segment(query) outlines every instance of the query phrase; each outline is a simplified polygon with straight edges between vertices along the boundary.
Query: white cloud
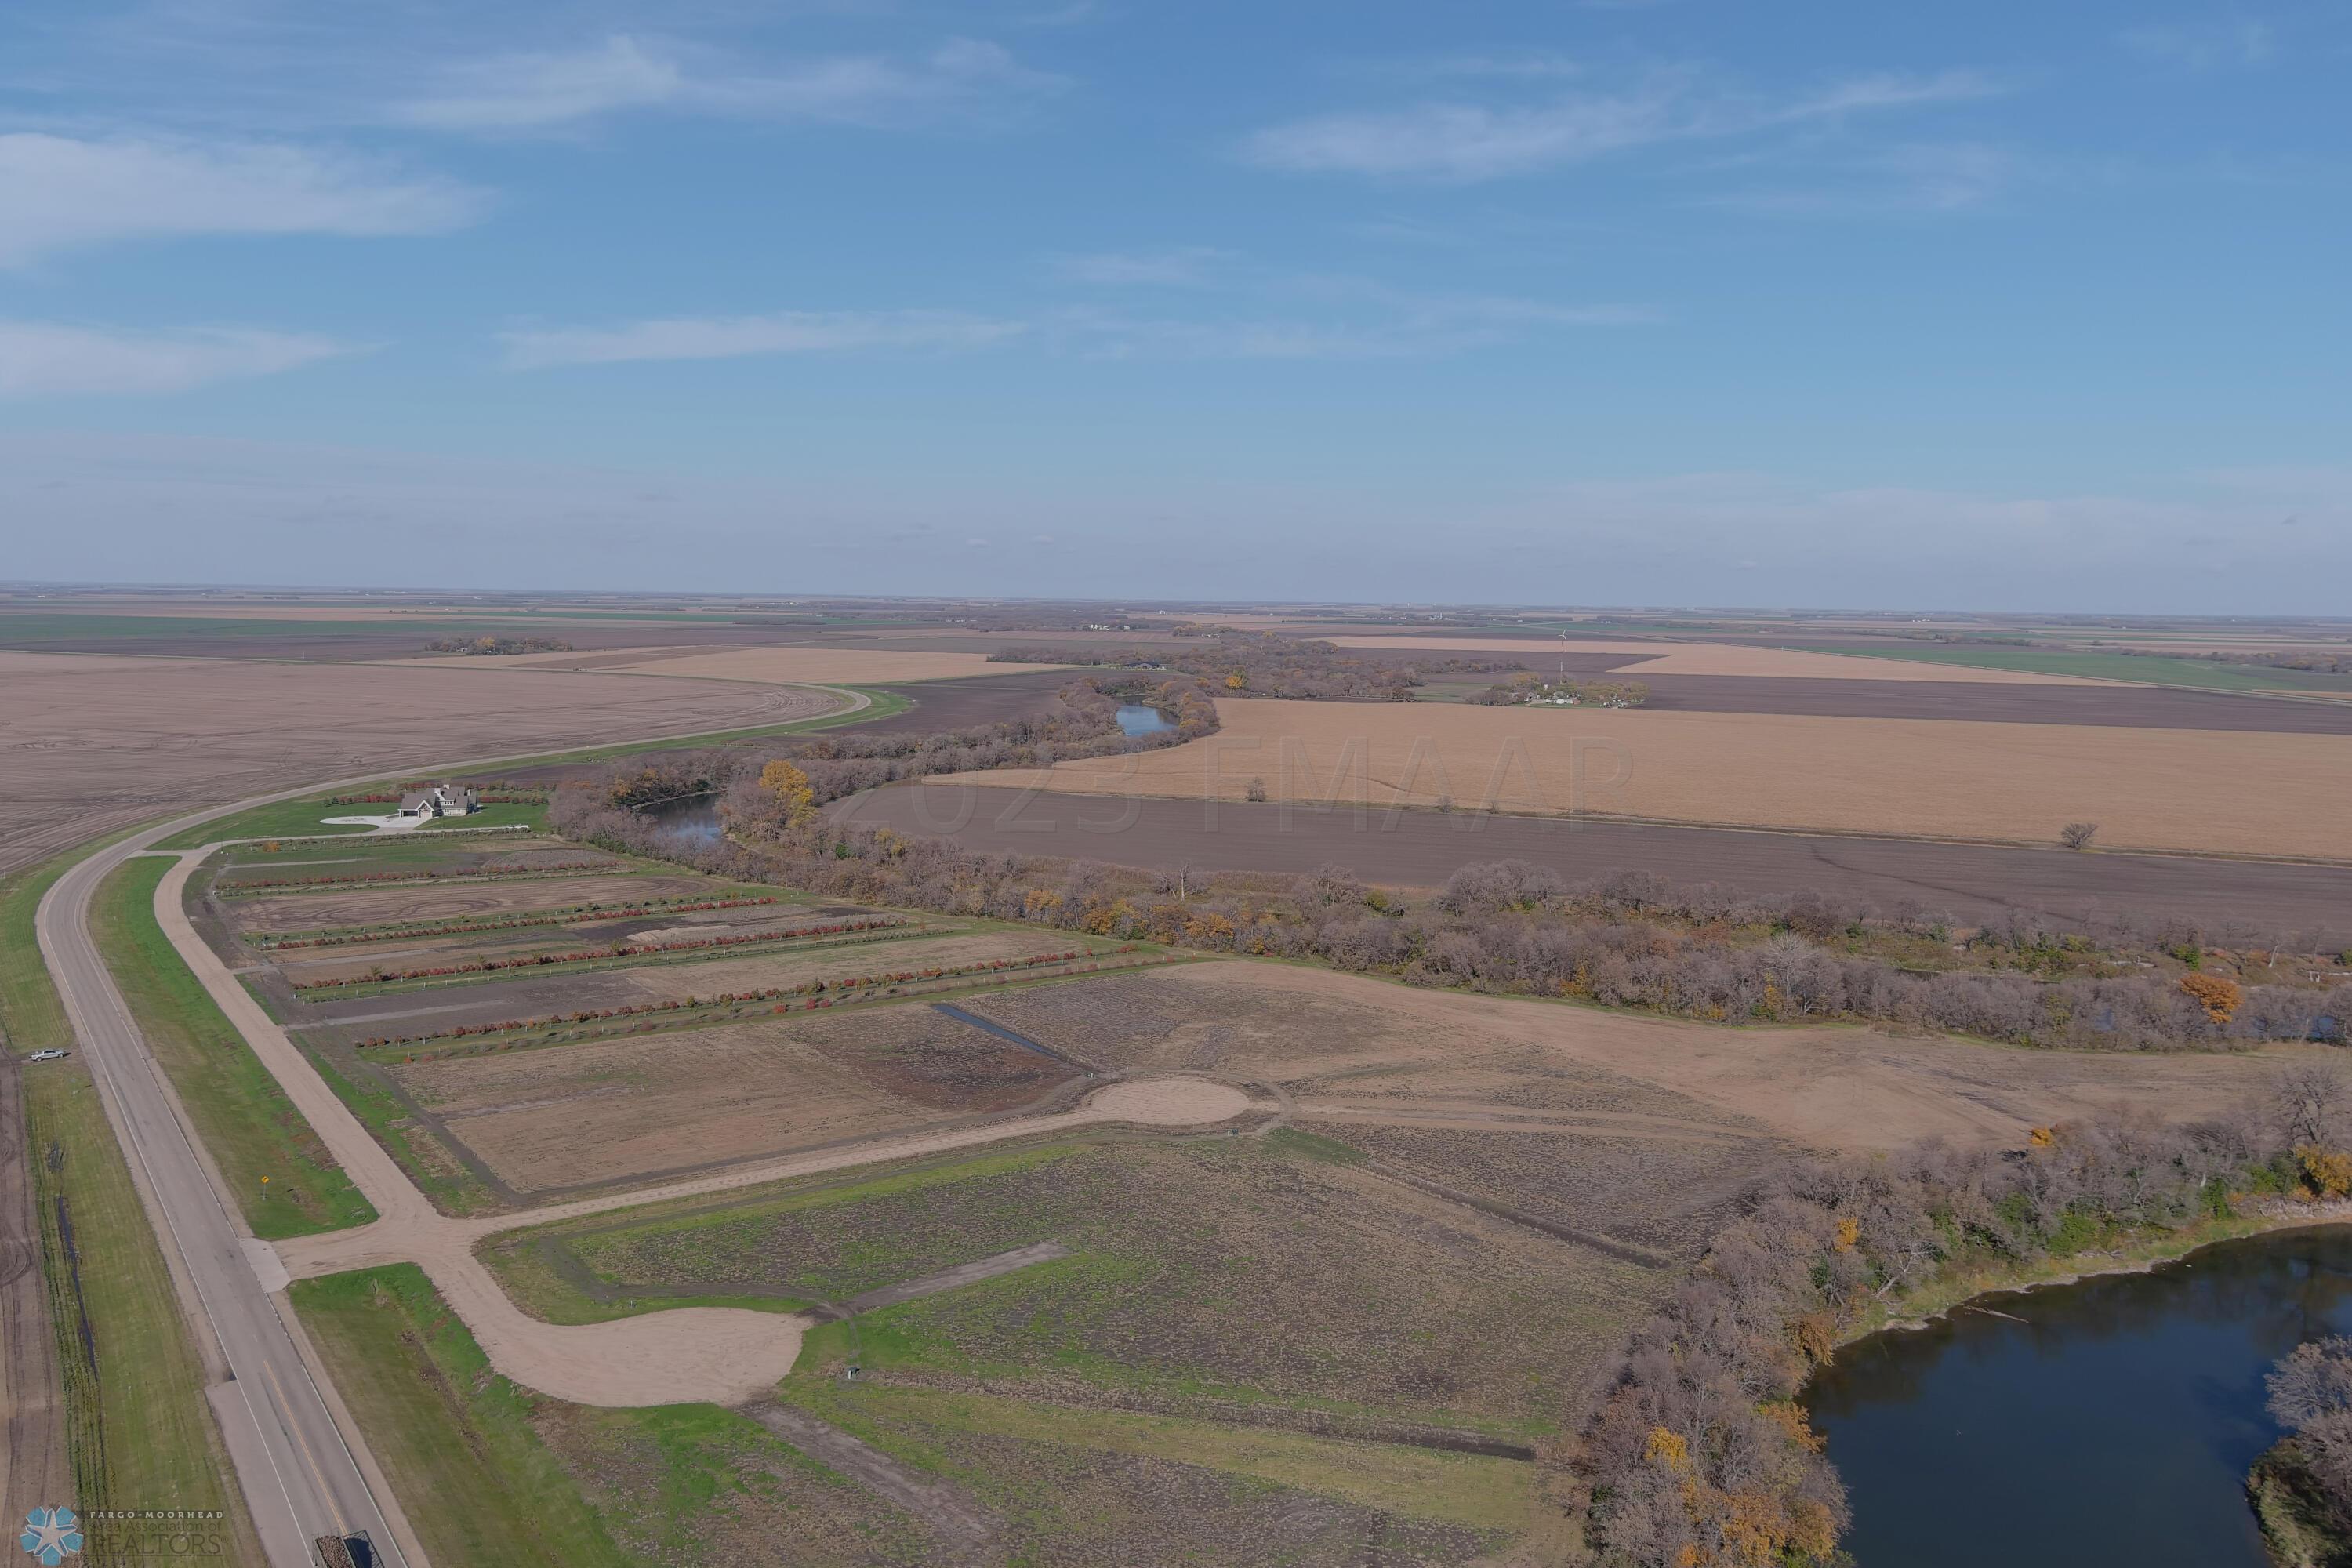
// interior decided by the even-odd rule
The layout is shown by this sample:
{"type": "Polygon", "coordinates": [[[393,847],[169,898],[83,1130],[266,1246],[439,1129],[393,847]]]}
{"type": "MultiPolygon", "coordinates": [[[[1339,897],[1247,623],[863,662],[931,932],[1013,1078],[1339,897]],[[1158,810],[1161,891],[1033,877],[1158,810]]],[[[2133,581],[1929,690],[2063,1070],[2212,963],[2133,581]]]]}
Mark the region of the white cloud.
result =
{"type": "Polygon", "coordinates": [[[464,62],[446,69],[436,89],[396,107],[394,120],[449,131],[503,132],[554,130],[627,110],[662,109],[677,112],[869,125],[908,124],[949,116],[981,114],[1058,88],[1063,79],[1025,67],[996,43],[952,37],[922,56],[899,60],[870,55],[819,57],[753,69],[704,49],[617,34],[594,46],[565,53],[516,53],[464,62]]]}
{"type": "Polygon", "coordinates": [[[614,36],[597,47],[566,55],[542,53],[510,55],[465,63],[448,70],[442,92],[404,105],[398,118],[418,125],[452,130],[510,130],[562,123],[622,109],[667,102],[681,90],[685,77],[676,62],[652,54],[628,36],[614,36]]]}
{"type": "Polygon", "coordinates": [[[2005,150],[1974,143],[1903,145],[1812,169],[1804,183],[1756,187],[1722,196],[1714,205],[1750,212],[1784,216],[1952,212],[1977,206],[2000,195],[2018,174],[2018,161],[2005,150]]]}
{"type": "Polygon", "coordinates": [[[919,310],[872,312],[787,311],[758,316],[650,320],[607,328],[563,328],[500,333],[510,368],[646,361],[697,360],[870,349],[955,350],[987,347],[1020,334],[1022,323],[952,312],[919,310]]]}
{"type": "Polygon", "coordinates": [[[1136,286],[1192,287],[1202,285],[1216,264],[1233,258],[1231,252],[1205,247],[1187,247],[1151,252],[1103,252],[1059,255],[1050,259],[1055,276],[1068,281],[1098,286],[1136,286]]]}
{"type": "Polygon", "coordinates": [[[0,397],[172,394],[215,382],[278,374],[353,351],[350,346],[320,336],[236,328],[197,329],[170,333],[145,333],[28,321],[0,321],[0,397]]]}
{"type": "Polygon", "coordinates": [[[1852,115],[1965,100],[1999,90],[1977,72],[1954,71],[1922,77],[1882,73],[1851,79],[1814,94],[1775,105],[1704,92],[1695,74],[1662,71],[1625,91],[1574,94],[1515,104],[1430,103],[1401,110],[1313,117],[1261,130],[1244,143],[1243,157],[1265,167],[1296,173],[1334,173],[1473,181],[1538,172],[1661,142],[1734,136],[1852,115]]]}
{"type": "Polygon", "coordinates": [[[373,162],[296,146],[254,143],[205,143],[150,138],[89,140],[37,132],[0,133],[0,265],[20,264],[56,250],[117,240],[193,236],[314,234],[371,236],[438,232],[467,223],[483,209],[486,193],[437,177],[403,174],[373,162]]]}
{"type": "Polygon", "coordinates": [[[2150,63],[2184,70],[2201,71],[2225,67],[2252,67],[2266,64],[2275,56],[2276,38],[2270,25],[2252,18],[2226,17],[2209,21],[2142,26],[2126,30],[2118,38],[2126,50],[2150,63]]]}

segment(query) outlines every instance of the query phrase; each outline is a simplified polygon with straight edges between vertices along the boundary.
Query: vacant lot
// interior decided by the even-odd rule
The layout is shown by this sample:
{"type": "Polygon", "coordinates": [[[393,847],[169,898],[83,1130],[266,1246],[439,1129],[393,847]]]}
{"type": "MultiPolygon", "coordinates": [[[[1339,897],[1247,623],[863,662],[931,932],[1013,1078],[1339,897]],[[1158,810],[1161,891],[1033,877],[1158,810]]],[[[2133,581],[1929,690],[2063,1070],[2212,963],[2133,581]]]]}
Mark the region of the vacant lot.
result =
{"type": "Polygon", "coordinates": [[[841,1018],[746,1023],[641,1039],[398,1067],[387,1069],[447,1136],[469,1148],[519,1194],[593,1185],[803,1150],[1032,1106],[1079,1078],[1076,1068],[925,1006],[907,1005],[841,1018]]]}
{"type": "Polygon", "coordinates": [[[1314,1140],[1093,1138],[1030,1146],[676,1219],[554,1228],[572,1255],[610,1289],[752,1286],[803,1299],[835,1300],[1020,1247],[1056,1241],[1073,1255],[860,1317],[865,1363],[915,1382],[976,1375],[1078,1383],[1105,1394],[1246,1394],[1284,1402],[1334,1402],[1401,1418],[1517,1431],[1542,1430],[1664,1282],[1664,1272],[1580,1247],[1381,1176],[1314,1140]]]}
{"type": "Polygon", "coordinates": [[[2352,774],[2352,737],[1560,709],[1544,710],[1231,700],[1219,702],[1223,731],[1181,748],[1072,763],[1048,770],[1009,770],[965,775],[970,783],[1000,788],[1240,800],[1256,780],[1274,800],[1419,805],[1490,802],[1507,811],[2045,843],[2070,819],[2100,822],[2103,845],[2352,859],[2352,815],[2341,810],[2343,780],[2352,774]]]}
{"type": "MultiPolygon", "coordinates": [[[[2041,1051],[1856,1028],[1732,1028],[1555,1004],[1424,991],[1339,972],[1265,963],[1222,962],[1076,981],[967,1005],[1044,1044],[1110,1067],[1199,1068],[1230,1078],[1281,1082],[1304,1098],[1341,1099],[1343,1076],[1504,1066],[1519,1074],[1549,1065],[1571,1074],[1593,1070],[1667,1091],[1706,1109],[1660,1112],[1685,1120],[1721,1120],[1817,1148],[1885,1149],[1935,1134],[1974,1142],[2020,1143],[2032,1127],[2113,1108],[2137,1108],[2175,1119],[2216,1113],[2261,1090],[2281,1059],[2302,1059],[2304,1048],[2235,1056],[2159,1056],[2041,1051]]],[[[1468,1098],[1441,1080],[1427,1092],[1452,1104],[1468,1098]]]]}
{"type": "Polygon", "coordinates": [[[822,694],[716,682],[656,684],[621,678],[521,670],[426,668],[0,652],[0,684],[8,693],[8,730],[0,742],[0,871],[133,821],[327,779],[467,756],[510,754],[656,735],[765,725],[821,714],[834,700],[822,694]]]}
{"type": "Polygon", "coordinates": [[[1336,864],[1377,885],[1435,889],[1468,861],[1521,858],[1553,867],[1573,881],[1643,869],[1685,885],[1714,884],[1767,897],[1808,889],[1862,900],[1886,912],[1906,904],[1969,924],[2016,909],[2095,921],[2126,915],[2188,918],[2219,935],[2235,928],[2333,934],[2312,945],[2327,950],[2352,941],[2352,872],[2341,868],[2202,857],[2068,852],[2060,848],[1973,845],[1408,809],[1289,809],[1280,805],[1047,794],[1033,796],[957,783],[869,791],[839,808],[850,820],[910,834],[944,835],[971,851],[1091,858],[1128,866],[1246,870],[1292,876],[1336,864]]]}

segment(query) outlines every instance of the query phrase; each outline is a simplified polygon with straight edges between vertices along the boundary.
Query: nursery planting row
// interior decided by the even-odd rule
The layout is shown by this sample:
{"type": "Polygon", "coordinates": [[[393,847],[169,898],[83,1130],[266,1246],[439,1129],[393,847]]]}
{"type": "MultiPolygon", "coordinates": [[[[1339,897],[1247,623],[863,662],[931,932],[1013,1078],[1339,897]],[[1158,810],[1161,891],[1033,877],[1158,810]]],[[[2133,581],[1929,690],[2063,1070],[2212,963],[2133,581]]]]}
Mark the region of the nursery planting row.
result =
{"type": "Polygon", "coordinates": [[[395,869],[373,872],[328,874],[302,877],[243,879],[215,884],[215,892],[222,897],[237,897],[261,891],[354,885],[373,885],[445,880],[471,880],[511,877],[545,878],[611,874],[623,868],[619,861],[605,860],[593,863],[547,867],[526,864],[489,864],[470,868],[395,869]]]}
{"type": "Polygon", "coordinates": [[[657,915],[664,916],[776,904],[784,900],[775,895],[701,900],[689,896],[663,900],[649,900],[611,908],[590,904],[488,920],[463,920],[430,924],[396,925],[324,931],[317,935],[276,939],[260,937],[255,944],[265,951],[329,947],[454,935],[657,915]]]}
{"type": "MultiPolygon", "coordinates": [[[[436,1041],[539,1030],[566,1025],[673,1014],[742,1004],[803,998],[812,1006],[827,995],[852,997],[875,988],[937,979],[957,979],[1061,964],[1098,955],[1094,950],[1079,949],[1056,952],[800,983],[793,985],[718,994],[708,998],[688,997],[481,1024],[463,1025],[408,1036],[371,1037],[357,1043],[362,1049],[405,1046],[436,1041]]],[[[1103,951],[1104,955],[1130,953],[1139,950],[1134,943],[1103,951]]]]}
{"type": "Polygon", "coordinates": [[[381,969],[361,975],[297,984],[296,990],[302,993],[402,981],[454,976],[783,942],[802,938],[890,929],[908,924],[903,917],[881,917],[793,928],[779,931],[727,934],[662,943],[624,942],[571,951],[471,961],[459,963],[393,971],[381,969]]]}

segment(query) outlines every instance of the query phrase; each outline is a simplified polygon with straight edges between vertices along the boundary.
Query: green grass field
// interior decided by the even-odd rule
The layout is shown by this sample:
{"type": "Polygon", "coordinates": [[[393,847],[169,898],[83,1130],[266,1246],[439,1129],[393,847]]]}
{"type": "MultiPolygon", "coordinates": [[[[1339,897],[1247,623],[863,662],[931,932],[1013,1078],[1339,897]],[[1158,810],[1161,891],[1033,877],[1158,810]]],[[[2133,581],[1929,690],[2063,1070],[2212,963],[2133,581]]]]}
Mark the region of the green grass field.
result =
{"type": "Polygon", "coordinates": [[[1808,651],[1925,663],[2059,675],[2224,691],[2284,690],[2352,694],[2352,679],[2162,656],[2137,657],[2116,653],[2053,648],[2021,648],[1954,645],[1878,647],[1818,647],[1808,651]]]}
{"type": "Polygon", "coordinates": [[[864,1489],[806,1459],[742,1415],[703,1404],[609,1411],[572,1405],[538,1394],[492,1373],[478,1345],[415,1267],[404,1265],[297,1282],[291,1299],[437,1568],[613,1568],[655,1563],[712,1568],[751,1563],[792,1563],[796,1568],[857,1568],[925,1562],[928,1542],[919,1526],[864,1489]]]}
{"type": "Polygon", "coordinates": [[[394,1488],[430,1559],[441,1568],[479,1563],[484,1568],[622,1568],[632,1560],[621,1552],[565,1468],[542,1443],[531,1420],[539,1397],[490,1373],[486,1355],[415,1266],[403,1265],[297,1282],[291,1299],[394,1488]]]}
{"type": "Polygon", "coordinates": [[[704,1300],[756,1285],[787,1299],[833,1302],[1014,1247],[1057,1241],[1070,1255],[988,1280],[872,1311],[856,1320],[864,1365],[911,1383],[982,1379],[1012,1393],[1036,1380],[1096,1386],[1108,1394],[1276,1405],[1527,1436],[1551,1430],[1579,1379],[1647,1309],[1662,1284],[1658,1272],[1495,1228],[1434,1245],[1418,1196],[1381,1180],[1350,1147],[1329,1139],[1135,1138],[1104,1135],[1008,1147],[873,1173],[793,1184],[737,1198],[551,1226],[499,1239],[484,1258],[532,1312],[573,1322],[704,1300]]]}
{"type": "Polygon", "coordinates": [[[0,880],[0,1036],[17,1052],[71,1046],[73,1040],[62,1005],[38,949],[36,918],[39,900],[71,864],[98,847],[94,845],[67,854],[0,880]]]}
{"type": "Polygon", "coordinates": [[[155,856],[128,860],[101,884],[93,903],[92,931],[147,1044],[170,1079],[257,1237],[277,1238],[344,1227],[375,1218],[373,1209],[335,1163],[313,1131],[182,961],[154,921],[152,900],[171,862],[155,856]]]}

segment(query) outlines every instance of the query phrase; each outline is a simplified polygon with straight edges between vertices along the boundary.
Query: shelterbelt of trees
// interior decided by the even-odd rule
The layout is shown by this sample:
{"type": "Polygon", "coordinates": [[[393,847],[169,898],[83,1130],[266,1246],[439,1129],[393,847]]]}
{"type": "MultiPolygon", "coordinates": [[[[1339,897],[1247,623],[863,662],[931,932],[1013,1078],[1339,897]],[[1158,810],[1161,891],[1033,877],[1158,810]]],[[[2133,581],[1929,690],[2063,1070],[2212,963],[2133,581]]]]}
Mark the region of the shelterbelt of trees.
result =
{"type": "Polygon", "coordinates": [[[1045,767],[1056,762],[1176,745],[1215,732],[1220,724],[1206,680],[1182,675],[1154,681],[1089,676],[1059,688],[1054,707],[1041,713],[949,731],[840,731],[798,739],[668,753],[614,766],[586,788],[568,787],[556,804],[576,816],[583,806],[628,811],[682,798],[723,795],[730,820],[746,829],[798,826],[824,804],[880,784],[952,773],[1010,767],[1045,767]],[[1171,730],[1129,737],[1117,721],[1118,710],[1128,701],[1151,706],[1175,720],[1171,730]],[[787,789],[760,786],[760,774],[772,763],[783,763],[796,777],[787,789]]]}
{"type": "MultiPolygon", "coordinates": [[[[1409,659],[1374,651],[1342,648],[1328,641],[1285,638],[1270,633],[1249,634],[1217,627],[1202,642],[1176,647],[1138,647],[1087,654],[1097,663],[1144,672],[1170,671],[1210,680],[1220,692],[1255,697],[1348,701],[1412,701],[1415,689],[1433,678],[1456,678],[1518,669],[1515,658],[1426,654],[1409,659]]],[[[1001,649],[989,656],[992,662],[1053,663],[1068,659],[1068,648],[1047,647],[1001,649]]]]}

